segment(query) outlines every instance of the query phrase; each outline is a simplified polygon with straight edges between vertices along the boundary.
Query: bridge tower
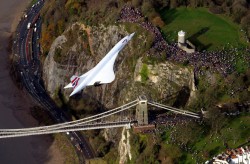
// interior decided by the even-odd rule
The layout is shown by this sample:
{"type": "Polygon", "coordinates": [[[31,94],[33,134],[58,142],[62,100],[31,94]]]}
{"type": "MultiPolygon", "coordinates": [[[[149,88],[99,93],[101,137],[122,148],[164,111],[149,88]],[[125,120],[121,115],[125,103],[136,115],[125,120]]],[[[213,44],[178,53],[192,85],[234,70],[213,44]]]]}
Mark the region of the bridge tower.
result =
{"type": "Polygon", "coordinates": [[[136,118],[138,122],[138,125],[148,125],[148,113],[147,104],[147,100],[145,96],[139,96],[138,101],[138,105],[136,107],[136,118]]]}

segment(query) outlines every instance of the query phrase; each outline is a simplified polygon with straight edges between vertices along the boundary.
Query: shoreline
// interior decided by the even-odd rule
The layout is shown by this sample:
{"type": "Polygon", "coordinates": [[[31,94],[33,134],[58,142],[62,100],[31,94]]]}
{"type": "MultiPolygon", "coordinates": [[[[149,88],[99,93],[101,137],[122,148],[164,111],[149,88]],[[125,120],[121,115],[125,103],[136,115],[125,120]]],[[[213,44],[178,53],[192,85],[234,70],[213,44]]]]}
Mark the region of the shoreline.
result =
{"type": "Polygon", "coordinates": [[[12,35],[15,31],[18,25],[20,20],[24,13],[23,13],[27,8],[30,3],[31,3],[30,0],[25,0],[26,2],[21,5],[17,8],[16,9],[16,15],[15,13],[14,18],[11,24],[10,32],[11,34],[12,35]]]}
{"type": "MultiPolygon", "coordinates": [[[[25,127],[30,127],[39,126],[39,121],[32,116],[31,112],[31,108],[35,106],[37,106],[37,104],[27,92],[24,88],[19,88],[18,84],[16,83],[15,76],[14,78],[12,73],[11,75],[12,60],[12,42],[15,32],[20,20],[24,13],[23,13],[29,5],[30,4],[30,0],[25,0],[25,2],[23,3],[19,3],[22,4],[15,8],[15,12],[12,14],[13,18],[14,19],[10,21],[10,31],[3,31],[4,35],[7,39],[6,40],[8,43],[6,48],[8,64],[7,69],[9,72],[10,77],[15,86],[15,90],[17,90],[17,95],[14,96],[18,96],[22,97],[23,95],[25,101],[23,106],[29,106],[27,107],[21,107],[17,109],[10,111],[12,112],[14,117],[25,127]]],[[[51,135],[43,135],[41,136],[33,136],[31,140],[32,144],[34,147],[38,147],[37,148],[33,150],[36,150],[30,154],[36,158],[38,163],[64,163],[65,159],[63,155],[58,146],[58,144],[51,135]],[[46,159],[42,159],[45,157],[46,155],[46,159]]]]}

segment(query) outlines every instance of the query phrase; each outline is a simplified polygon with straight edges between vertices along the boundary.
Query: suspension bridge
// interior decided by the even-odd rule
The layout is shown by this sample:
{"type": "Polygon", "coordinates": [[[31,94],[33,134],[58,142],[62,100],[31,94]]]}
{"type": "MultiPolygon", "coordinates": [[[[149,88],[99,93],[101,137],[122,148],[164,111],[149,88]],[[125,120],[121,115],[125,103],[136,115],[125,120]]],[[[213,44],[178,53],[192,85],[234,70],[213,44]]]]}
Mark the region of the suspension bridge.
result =
{"type": "Polygon", "coordinates": [[[170,111],[175,113],[184,115],[195,118],[200,118],[200,115],[196,113],[176,108],[151,101],[148,101],[144,96],[140,96],[139,98],[126,104],[110,110],[91,116],[77,120],[53,125],[36,127],[29,128],[13,129],[0,129],[0,138],[6,138],[17,137],[47,134],[58,133],[76,131],[89,130],[109,128],[114,128],[123,127],[130,128],[135,125],[138,126],[143,126],[148,125],[148,105],[158,108],[170,111]]]}

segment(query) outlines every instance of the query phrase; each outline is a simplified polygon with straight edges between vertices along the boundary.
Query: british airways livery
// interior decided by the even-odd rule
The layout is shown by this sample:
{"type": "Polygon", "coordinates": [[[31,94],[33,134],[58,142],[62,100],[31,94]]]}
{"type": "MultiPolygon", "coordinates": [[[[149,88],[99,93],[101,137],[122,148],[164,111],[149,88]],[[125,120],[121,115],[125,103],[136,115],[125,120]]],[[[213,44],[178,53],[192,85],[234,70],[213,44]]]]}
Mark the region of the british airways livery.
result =
{"type": "Polygon", "coordinates": [[[96,66],[84,74],[79,77],[75,75],[73,75],[70,79],[71,82],[66,86],[63,88],[73,88],[73,92],[69,95],[71,96],[79,92],[87,86],[95,85],[93,86],[95,86],[107,83],[111,83],[115,78],[114,69],[113,71],[114,63],[120,51],[121,51],[128,42],[133,37],[135,33],[133,33],[127,36],[126,36],[117,43],[108,53],[96,66]]]}

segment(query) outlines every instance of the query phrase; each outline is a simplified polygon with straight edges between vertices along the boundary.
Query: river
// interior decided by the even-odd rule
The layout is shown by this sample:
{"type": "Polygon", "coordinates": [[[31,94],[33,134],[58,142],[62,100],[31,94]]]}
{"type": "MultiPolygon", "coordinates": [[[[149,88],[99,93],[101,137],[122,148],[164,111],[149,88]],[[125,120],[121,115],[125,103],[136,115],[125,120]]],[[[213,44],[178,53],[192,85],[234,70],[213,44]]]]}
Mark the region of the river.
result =
{"type": "MultiPolygon", "coordinates": [[[[31,116],[29,110],[34,104],[29,95],[25,92],[18,89],[13,82],[9,73],[10,72],[9,59],[10,52],[7,51],[11,34],[14,30],[19,21],[20,16],[23,15],[22,13],[30,0],[1,0],[0,11],[0,128],[18,128],[29,127],[38,125],[37,121],[31,116]]],[[[31,137],[25,137],[5,139],[0,139],[0,163],[3,164],[13,163],[24,164],[30,163],[34,164],[39,163],[63,163],[61,155],[52,138],[48,136],[33,136],[31,137]]]]}

